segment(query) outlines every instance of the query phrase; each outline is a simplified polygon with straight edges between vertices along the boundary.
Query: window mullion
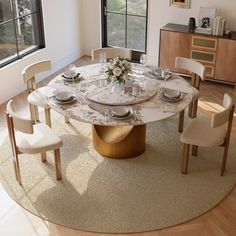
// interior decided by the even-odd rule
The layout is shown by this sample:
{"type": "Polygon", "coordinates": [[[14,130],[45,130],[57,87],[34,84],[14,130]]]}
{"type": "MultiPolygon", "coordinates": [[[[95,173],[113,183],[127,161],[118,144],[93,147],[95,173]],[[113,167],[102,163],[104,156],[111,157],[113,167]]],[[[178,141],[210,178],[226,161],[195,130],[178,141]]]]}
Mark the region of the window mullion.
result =
{"type": "Polygon", "coordinates": [[[127,16],[128,12],[128,0],[126,0],[126,10],[125,23],[125,48],[127,48],[127,20],[128,14],[127,16]]]}
{"type": "MultiPolygon", "coordinates": [[[[11,0],[12,5],[13,19],[14,29],[15,39],[16,45],[17,57],[20,58],[19,47],[17,35],[17,26],[16,22],[17,14],[15,7],[14,9],[13,1],[15,0],[11,0]]],[[[17,8],[16,4],[17,4],[15,1],[15,5],[17,8]]]]}

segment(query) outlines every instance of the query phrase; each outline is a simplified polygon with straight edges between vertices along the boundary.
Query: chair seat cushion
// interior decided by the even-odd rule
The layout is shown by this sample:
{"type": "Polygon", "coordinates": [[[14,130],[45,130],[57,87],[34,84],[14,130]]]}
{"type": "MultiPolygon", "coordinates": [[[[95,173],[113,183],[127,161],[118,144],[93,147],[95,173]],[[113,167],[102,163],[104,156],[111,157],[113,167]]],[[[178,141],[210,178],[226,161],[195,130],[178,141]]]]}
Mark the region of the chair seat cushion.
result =
{"type": "Polygon", "coordinates": [[[28,102],[31,104],[41,107],[46,108],[50,108],[46,101],[45,97],[46,93],[46,90],[48,90],[48,87],[42,87],[40,88],[39,88],[32,92],[28,95],[28,102]]]}
{"type": "Polygon", "coordinates": [[[20,132],[16,132],[16,144],[18,148],[22,153],[26,153],[31,154],[45,152],[49,150],[54,150],[60,148],[62,145],[62,140],[55,134],[51,128],[44,124],[37,124],[33,126],[34,132],[33,134],[28,134],[20,132]]]}
{"type": "Polygon", "coordinates": [[[209,120],[202,119],[198,118],[195,118],[188,124],[186,128],[182,134],[180,139],[182,143],[183,143],[205,147],[211,147],[218,146],[224,143],[225,138],[226,134],[226,130],[223,126],[216,128],[212,128],[209,120]]]}

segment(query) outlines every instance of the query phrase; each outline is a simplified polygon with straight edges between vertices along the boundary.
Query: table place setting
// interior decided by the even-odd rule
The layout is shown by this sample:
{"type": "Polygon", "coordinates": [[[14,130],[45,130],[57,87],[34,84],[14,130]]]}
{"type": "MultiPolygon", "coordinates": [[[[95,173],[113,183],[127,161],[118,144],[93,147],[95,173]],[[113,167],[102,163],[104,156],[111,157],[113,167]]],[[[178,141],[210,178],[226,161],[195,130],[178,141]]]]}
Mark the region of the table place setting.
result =
{"type": "Polygon", "coordinates": [[[126,106],[115,106],[111,108],[110,107],[108,115],[111,117],[115,119],[122,120],[127,119],[131,117],[132,117],[133,113],[133,111],[132,107],[126,106]]]}
{"type": "Polygon", "coordinates": [[[158,67],[151,67],[148,71],[148,75],[151,75],[154,79],[167,81],[172,78],[173,74],[173,73],[168,70],[170,69],[166,69],[158,67]]]}
{"type": "Polygon", "coordinates": [[[182,100],[184,96],[184,93],[181,92],[177,90],[167,89],[169,88],[164,88],[160,94],[160,98],[163,100],[167,102],[178,102],[182,100]]]}
{"type": "Polygon", "coordinates": [[[93,111],[97,112],[103,116],[104,118],[105,123],[110,122],[114,119],[114,120],[123,121],[133,119],[130,121],[135,122],[136,120],[136,122],[140,121],[140,112],[133,107],[131,106],[107,106],[102,104],[98,104],[93,102],[89,102],[87,103],[89,110],[90,108],[92,112],[93,111]]]}
{"type": "Polygon", "coordinates": [[[48,100],[51,105],[58,107],[63,110],[73,107],[78,106],[78,100],[77,98],[72,92],[68,91],[55,90],[52,95],[48,97],[48,100]]]}

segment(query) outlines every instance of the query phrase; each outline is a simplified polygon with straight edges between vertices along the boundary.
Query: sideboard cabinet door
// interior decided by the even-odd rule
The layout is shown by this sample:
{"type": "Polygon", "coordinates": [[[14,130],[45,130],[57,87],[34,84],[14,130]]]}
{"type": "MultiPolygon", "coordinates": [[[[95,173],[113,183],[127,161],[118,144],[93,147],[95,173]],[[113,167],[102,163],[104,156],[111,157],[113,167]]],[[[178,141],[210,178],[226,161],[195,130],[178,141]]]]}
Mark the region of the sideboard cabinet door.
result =
{"type": "Polygon", "coordinates": [[[231,82],[236,82],[236,41],[234,40],[223,39],[219,39],[218,44],[217,57],[216,61],[215,76],[216,79],[231,82]]]}
{"type": "Polygon", "coordinates": [[[161,29],[160,42],[160,49],[159,66],[164,68],[168,68],[172,71],[178,72],[181,73],[186,73],[186,71],[178,70],[175,67],[175,59],[177,56],[190,58],[191,35],[192,34],[187,34],[183,33],[173,32],[162,30],[161,29]]]}

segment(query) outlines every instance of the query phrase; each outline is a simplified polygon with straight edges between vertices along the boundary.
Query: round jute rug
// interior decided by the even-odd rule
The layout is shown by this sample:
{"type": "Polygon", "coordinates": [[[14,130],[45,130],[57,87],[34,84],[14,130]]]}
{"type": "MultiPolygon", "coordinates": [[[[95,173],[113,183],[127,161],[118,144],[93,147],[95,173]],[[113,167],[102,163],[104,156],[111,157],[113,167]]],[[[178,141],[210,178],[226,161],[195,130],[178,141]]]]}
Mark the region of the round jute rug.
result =
{"type": "Polygon", "coordinates": [[[87,231],[111,233],[123,233],[149,231],[175,225],[192,219],[202,214],[218,204],[232,189],[236,181],[236,147],[231,142],[225,176],[220,177],[220,171],[223,148],[199,148],[199,157],[190,157],[189,172],[187,176],[180,174],[180,166],[182,154],[182,147],[177,129],[177,119],[174,118],[148,125],[147,130],[147,143],[145,153],[135,158],[126,160],[115,160],[102,157],[94,151],[91,145],[91,125],[78,122],[71,120],[71,124],[65,124],[62,118],[55,118],[53,124],[53,129],[63,140],[64,144],[61,150],[63,180],[59,181],[55,180],[53,153],[48,153],[48,162],[42,163],[39,155],[21,155],[20,164],[23,187],[18,185],[14,177],[10,146],[7,138],[2,144],[0,156],[0,180],[6,190],[14,200],[30,212],[51,222],[81,230],[87,231]]]}

